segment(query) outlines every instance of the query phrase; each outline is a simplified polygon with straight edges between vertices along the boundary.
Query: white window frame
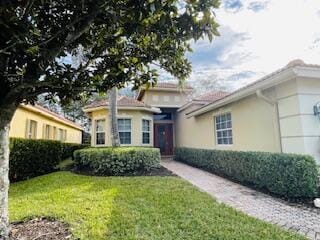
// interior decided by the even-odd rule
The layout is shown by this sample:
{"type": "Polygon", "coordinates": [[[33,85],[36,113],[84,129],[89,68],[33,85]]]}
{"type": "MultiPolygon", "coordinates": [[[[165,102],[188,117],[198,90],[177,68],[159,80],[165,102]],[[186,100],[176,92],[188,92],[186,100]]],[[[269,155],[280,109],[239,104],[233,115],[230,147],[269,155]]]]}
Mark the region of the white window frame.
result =
{"type": "Polygon", "coordinates": [[[151,139],[152,129],[152,119],[150,118],[142,118],[141,123],[141,144],[144,145],[151,145],[152,143],[151,139]],[[148,133],[149,135],[149,143],[144,143],[143,140],[143,135],[144,133],[148,133]],[[149,131],[145,131],[143,128],[143,123],[144,121],[148,121],[149,123],[149,131]]]}
{"type": "Polygon", "coordinates": [[[233,146],[234,141],[233,138],[233,132],[232,125],[233,127],[232,120],[232,116],[231,112],[223,112],[225,113],[220,113],[214,116],[214,121],[215,135],[216,145],[219,146],[233,146]],[[218,129],[217,126],[217,118],[221,117],[225,115],[227,119],[227,115],[229,115],[230,113],[230,120],[225,120],[224,122],[220,122],[220,124],[222,123],[226,124],[229,122],[231,123],[231,127],[226,127],[222,129],[218,129]],[[218,137],[218,132],[221,132],[223,136],[223,132],[229,132],[227,131],[231,131],[231,137],[230,136],[224,137],[218,137]],[[223,138],[228,138],[228,142],[230,141],[230,137],[232,143],[219,143],[219,139],[223,138]]]}
{"type": "Polygon", "coordinates": [[[132,139],[133,141],[132,136],[133,138],[132,133],[132,118],[128,117],[125,117],[121,116],[117,118],[118,124],[118,129],[120,144],[123,146],[128,146],[132,145],[132,139]],[[124,130],[119,130],[119,120],[130,120],[130,131],[124,130]],[[121,143],[120,131],[122,133],[126,133],[130,132],[130,143],[121,143]]]}
{"type": "Polygon", "coordinates": [[[105,118],[101,118],[99,119],[95,119],[94,122],[94,145],[99,146],[105,146],[106,144],[106,120],[105,118]],[[97,140],[97,134],[99,133],[104,133],[104,143],[100,144],[100,142],[98,145],[97,140]],[[104,122],[103,127],[104,128],[103,131],[98,131],[97,128],[97,123],[98,121],[102,121],[104,122]]]}

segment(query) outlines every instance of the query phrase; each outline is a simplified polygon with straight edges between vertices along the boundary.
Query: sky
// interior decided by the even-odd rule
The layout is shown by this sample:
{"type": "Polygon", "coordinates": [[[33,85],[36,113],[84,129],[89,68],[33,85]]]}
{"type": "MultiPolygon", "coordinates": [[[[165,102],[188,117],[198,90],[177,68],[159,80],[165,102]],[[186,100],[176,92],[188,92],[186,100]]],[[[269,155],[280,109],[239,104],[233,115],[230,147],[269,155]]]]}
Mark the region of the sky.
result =
{"type": "MultiPolygon", "coordinates": [[[[193,51],[187,55],[193,66],[193,71],[188,82],[193,82],[201,78],[209,79],[213,81],[217,79],[222,82],[224,86],[231,90],[236,89],[253,81],[257,80],[267,74],[287,65],[291,60],[300,59],[307,63],[320,64],[320,0],[263,0],[259,1],[251,0],[222,0],[220,8],[215,11],[216,19],[220,26],[219,31],[221,36],[214,39],[211,43],[205,39],[192,43],[193,51]]],[[[171,78],[165,75],[161,78],[171,78]]]]}

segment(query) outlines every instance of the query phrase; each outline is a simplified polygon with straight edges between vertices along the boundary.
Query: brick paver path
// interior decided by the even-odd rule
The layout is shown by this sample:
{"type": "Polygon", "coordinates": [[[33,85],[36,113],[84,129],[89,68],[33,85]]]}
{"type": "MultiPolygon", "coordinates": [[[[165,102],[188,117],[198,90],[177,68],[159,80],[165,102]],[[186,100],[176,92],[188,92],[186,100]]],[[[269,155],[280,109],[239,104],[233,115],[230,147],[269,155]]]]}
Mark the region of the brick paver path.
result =
{"type": "Polygon", "coordinates": [[[187,180],[199,188],[208,193],[220,202],[222,202],[248,214],[253,217],[279,225],[284,228],[296,231],[308,237],[309,239],[320,240],[320,210],[304,207],[299,205],[289,204],[286,202],[268,195],[251,189],[218,176],[196,168],[194,168],[185,164],[173,161],[163,161],[162,165],[179,176],[187,180]]]}

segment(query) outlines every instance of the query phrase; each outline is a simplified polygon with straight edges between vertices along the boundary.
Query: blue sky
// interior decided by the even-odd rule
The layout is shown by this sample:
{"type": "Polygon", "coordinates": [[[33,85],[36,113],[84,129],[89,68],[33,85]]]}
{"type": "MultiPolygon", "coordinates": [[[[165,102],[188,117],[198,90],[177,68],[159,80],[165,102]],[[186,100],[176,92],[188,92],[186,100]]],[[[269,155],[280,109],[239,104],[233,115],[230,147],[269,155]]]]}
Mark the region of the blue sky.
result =
{"type": "Polygon", "coordinates": [[[215,12],[217,20],[220,25],[219,29],[221,36],[216,38],[211,43],[207,40],[201,40],[192,44],[194,51],[188,57],[193,66],[193,73],[188,81],[195,81],[200,78],[213,79],[217,78],[225,82],[229,89],[235,89],[255,80],[273,71],[285,66],[288,62],[294,59],[301,59],[308,63],[320,64],[320,0],[263,0],[259,1],[249,0],[223,0],[220,9],[215,12]]]}

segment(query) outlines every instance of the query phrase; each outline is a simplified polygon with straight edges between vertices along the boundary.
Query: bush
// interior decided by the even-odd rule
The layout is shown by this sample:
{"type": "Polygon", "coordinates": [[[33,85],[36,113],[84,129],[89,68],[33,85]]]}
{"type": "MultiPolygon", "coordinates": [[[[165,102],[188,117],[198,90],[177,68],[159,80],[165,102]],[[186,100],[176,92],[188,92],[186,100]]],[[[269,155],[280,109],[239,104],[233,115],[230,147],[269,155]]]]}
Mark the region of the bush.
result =
{"type": "Polygon", "coordinates": [[[79,170],[86,169],[90,171],[94,174],[101,175],[122,175],[134,173],[140,171],[147,171],[160,166],[160,153],[159,149],[154,148],[132,147],[125,147],[113,148],[89,148],[75,151],[74,155],[75,165],[79,170]]]}
{"type": "Polygon", "coordinates": [[[39,140],[21,139],[13,138],[10,142],[10,169],[9,174],[11,181],[23,180],[44,174],[54,171],[55,167],[61,159],[62,155],[62,146],[61,142],[57,141],[43,140],[39,140]]]}
{"type": "Polygon", "coordinates": [[[304,155],[276,153],[256,152],[225,151],[219,150],[210,150],[186,148],[177,148],[175,154],[175,159],[177,160],[208,171],[226,176],[232,179],[243,183],[250,184],[261,189],[266,189],[272,193],[291,199],[296,198],[311,198],[317,196],[317,187],[319,183],[317,175],[317,170],[315,160],[310,156],[304,155]]]}
{"type": "Polygon", "coordinates": [[[62,158],[63,160],[69,158],[73,158],[73,155],[74,151],[88,147],[90,145],[85,144],[81,144],[67,143],[62,143],[62,158]]]}
{"type": "Polygon", "coordinates": [[[27,179],[52,172],[56,170],[56,166],[60,163],[61,160],[72,156],[74,150],[85,147],[86,145],[77,144],[63,143],[59,141],[45,140],[37,140],[14,138],[10,138],[10,167],[9,176],[11,181],[17,181],[27,179]]]}

